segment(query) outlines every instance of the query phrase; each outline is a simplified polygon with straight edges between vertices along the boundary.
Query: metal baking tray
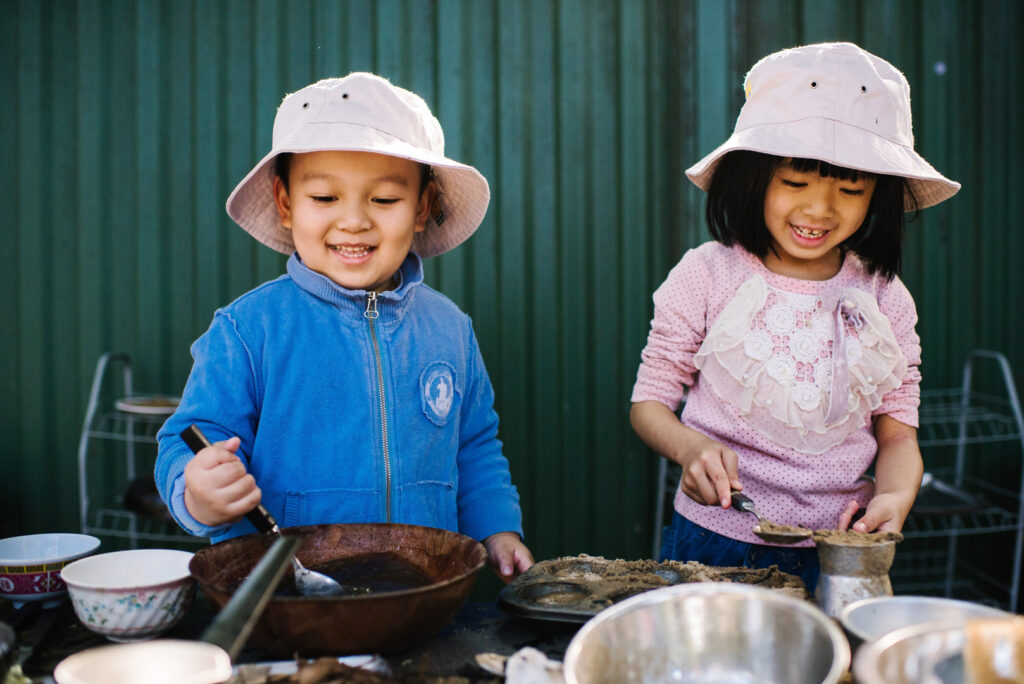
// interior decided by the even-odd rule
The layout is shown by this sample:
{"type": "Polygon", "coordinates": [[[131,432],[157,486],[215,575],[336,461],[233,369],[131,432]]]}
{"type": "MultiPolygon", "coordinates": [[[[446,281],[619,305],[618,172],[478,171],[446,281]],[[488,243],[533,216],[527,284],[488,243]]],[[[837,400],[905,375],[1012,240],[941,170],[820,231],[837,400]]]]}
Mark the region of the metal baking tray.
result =
{"type": "Polygon", "coordinates": [[[811,599],[805,586],[799,578],[774,568],[765,569],[713,567],[691,562],[640,560],[636,561],[610,560],[600,557],[583,555],[576,557],[561,558],[539,562],[502,589],[499,594],[498,607],[510,615],[531,619],[582,624],[604,609],[632,596],[665,586],[693,582],[719,581],[752,584],[783,590],[801,598],[811,599]]]}

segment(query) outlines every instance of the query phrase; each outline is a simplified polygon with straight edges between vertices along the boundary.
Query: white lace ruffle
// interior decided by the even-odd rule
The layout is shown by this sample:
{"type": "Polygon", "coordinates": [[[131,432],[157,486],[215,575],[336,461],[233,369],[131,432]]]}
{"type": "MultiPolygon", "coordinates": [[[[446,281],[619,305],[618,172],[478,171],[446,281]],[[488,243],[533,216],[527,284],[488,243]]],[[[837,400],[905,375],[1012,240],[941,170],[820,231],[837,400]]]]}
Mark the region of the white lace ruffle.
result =
{"type": "Polygon", "coordinates": [[[908,366],[887,319],[881,312],[874,298],[860,289],[846,288],[821,298],[823,310],[814,315],[804,312],[806,325],[795,325],[800,310],[789,303],[791,295],[777,291],[779,301],[764,312],[764,328],[755,325],[755,318],[765,307],[772,292],[763,277],[757,274],[742,284],[716,320],[694,358],[703,381],[708,383],[720,398],[736,407],[747,422],[769,439],[785,447],[805,453],[821,453],[845,440],[851,433],[864,427],[874,409],[881,405],[884,395],[899,386],[908,366]],[[831,358],[820,359],[823,339],[833,340],[833,331],[823,328],[838,305],[854,316],[843,324],[857,333],[845,335],[844,349],[832,348],[832,353],[844,353],[848,364],[849,388],[845,414],[827,424],[833,379],[831,358]],[[779,336],[785,334],[788,342],[780,349],[779,336]]]}

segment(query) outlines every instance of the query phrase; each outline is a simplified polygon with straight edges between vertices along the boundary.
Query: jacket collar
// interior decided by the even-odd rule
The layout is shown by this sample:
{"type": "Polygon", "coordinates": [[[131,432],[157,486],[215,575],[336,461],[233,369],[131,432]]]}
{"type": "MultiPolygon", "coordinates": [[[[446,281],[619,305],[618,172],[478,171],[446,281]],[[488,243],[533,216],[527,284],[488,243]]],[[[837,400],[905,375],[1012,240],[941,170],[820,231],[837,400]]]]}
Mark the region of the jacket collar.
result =
{"type": "MultiPolygon", "coordinates": [[[[308,269],[295,251],[288,259],[286,269],[291,278],[301,289],[362,321],[370,297],[367,290],[351,290],[342,287],[324,275],[308,269]]],[[[423,269],[421,257],[410,251],[396,275],[399,285],[394,290],[377,293],[378,324],[384,325],[399,321],[406,307],[412,302],[414,291],[423,281],[423,269]]]]}

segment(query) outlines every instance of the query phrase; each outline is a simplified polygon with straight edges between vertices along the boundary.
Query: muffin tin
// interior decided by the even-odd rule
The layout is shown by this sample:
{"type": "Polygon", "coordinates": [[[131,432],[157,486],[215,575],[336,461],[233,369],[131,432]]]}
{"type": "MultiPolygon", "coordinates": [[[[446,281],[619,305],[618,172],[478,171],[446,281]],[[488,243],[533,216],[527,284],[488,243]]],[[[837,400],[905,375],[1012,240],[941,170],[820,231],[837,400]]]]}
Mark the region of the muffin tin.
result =
{"type": "Polygon", "coordinates": [[[660,587],[695,582],[736,582],[776,589],[806,600],[811,599],[801,578],[780,571],[776,568],[756,569],[737,567],[713,567],[694,562],[639,560],[635,561],[611,560],[595,556],[581,555],[539,562],[502,589],[499,595],[499,608],[512,615],[534,619],[579,623],[585,622],[605,608],[633,596],[660,587]]]}

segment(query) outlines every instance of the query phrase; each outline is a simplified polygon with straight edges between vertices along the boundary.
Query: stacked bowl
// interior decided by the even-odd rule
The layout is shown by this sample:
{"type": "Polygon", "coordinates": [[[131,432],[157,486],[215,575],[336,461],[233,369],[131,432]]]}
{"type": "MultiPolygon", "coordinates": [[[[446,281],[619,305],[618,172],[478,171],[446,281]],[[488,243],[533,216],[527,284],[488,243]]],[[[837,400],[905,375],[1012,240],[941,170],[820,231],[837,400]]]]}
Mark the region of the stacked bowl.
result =
{"type": "Polygon", "coordinates": [[[42,601],[44,607],[52,607],[63,601],[67,591],[60,574],[67,564],[93,553],[100,545],[100,540],[90,535],[67,533],[44,533],[0,539],[0,598],[8,599],[17,607],[27,601],[42,601]]]}

